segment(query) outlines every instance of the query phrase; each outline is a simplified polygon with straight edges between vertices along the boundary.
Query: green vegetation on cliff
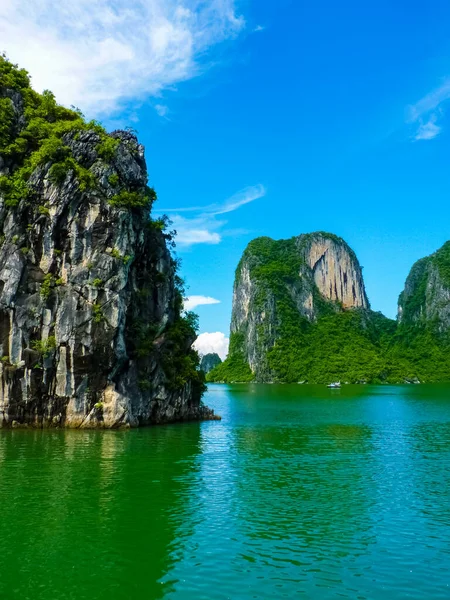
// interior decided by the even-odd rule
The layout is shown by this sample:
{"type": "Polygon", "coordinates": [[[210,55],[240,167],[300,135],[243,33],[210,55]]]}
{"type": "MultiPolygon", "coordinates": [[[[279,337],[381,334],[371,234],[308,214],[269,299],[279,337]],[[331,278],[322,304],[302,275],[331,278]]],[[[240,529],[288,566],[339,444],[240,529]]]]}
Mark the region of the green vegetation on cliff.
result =
{"type": "MultiPolygon", "coordinates": [[[[414,370],[407,361],[392,354],[391,346],[396,324],[379,313],[355,309],[350,311],[329,314],[321,317],[313,324],[305,318],[290,312],[289,326],[285,329],[274,347],[269,350],[266,355],[267,375],[265,381],[323,383],[339,380],[351,383],[364,382],[398,382],[415,376],[414,370]]],[[[254,380],[254,376],[245,360],[243,353],[234,353],[230,343],[230,356],[207,376],[208,381],[245,382],[254,380]]],[[[231,342],[235,336],[240,334],[232,334],[231,342]]]]}
{"type": "Polygon", "coordinates": [[[426,313],[426,306],[430,310],[430,306],[438,311],[448,305],[448,299],[444,297],[439,297],[439,290],[436,289],[436,283],[440,283],[443,288],[450,289],[450,241],[448,241],[438,250],[433,254],[417,261],[413,266],[407,279],[405,289],[400,295],[399,300],[399,305],[401,309],[401,323],[407,325],[416,324],[421,320],[428,326],[434,327],[430,317],[426,313]],[[430,282],[430,276],[434,273],[438,280],[434,282],[430,282]]]}
{"type": "Polygon", "coordinates": [[[305,380],[311,383],[319,383],[338,380],[354,383],[360,381],[382,381],[386,380],[397,381],[400,375],[398,365],[394,365],[385,354],[390,332],[395,324],[381,315],[356,309],[350,311],[321,316],[315,323],[305,322],[302,335],[294,337],[284,334],[278,342],[268,353],[268,363],[277,380],[292,382],[305,380]]]}
{"type": "Polygon", "coordinates": [[[443,282],[446,287],[450,288],[450,241],[447,241],[438,251],[429,257],[432,263],[436,265],[439,271],[440,276],[443,282]]]}
{"type": "MultiPolygon", "coordinates": [[[[79,136],[83,132],[90,132],[98,137],[97,152],[100,159],[111,161],[119,145],[119,140],[109,136],[104,128],[96,121],[86,121],[78,109],[68,109],[57,104],[53,93],[47,90],[40,94],[31,89],[29,74],[7,60],[5,56],[0,55],[0,87],[6,95],[0,95],[0,153],[5,163],[15,166],[9,174],[0,176],[0,191],[4,196],[6,206],[13,207],[33,193],[33,187],[30,181],[32,173],[40,166],[52,163],[49,174],[54,183],[62,184],[70,172],[75,173],[81,191],[98,188],[98,183],[94,173],[81,164],[75,157],[67,144],[67,136],[79,136]],[[16,113],[19,105],[23,116],[19,117],[16,113]]],[[[108,200],[115,206],[126,208],[150,208],[156,197],[154,189],[147,187],[145,191],[120,189],[120,184],[117,193],[108,200]]]]}
{"type": "Polygon", "coordinates": [[[400,319],[393,341],[393,351],[395,355],[404,357],[416,372],[419,379],[430,381],[443,381],[450,380],[450,240],[430,256],[418,260],[413,266],[407,279],[404,291],[400,295],[399,299],[400,319]]]}
{"type": "Polygon", "coordinates": [[[233,382],[250,382],[254,380],[254,376],[246,360],[242,349],[243,341],[243,336],[238,333],[233,333],[230,337],[229,355],[227,359],[216,367],[206,375],[206,381],[212,382],[217,381],[230,383],[233,382]]]}
{"type": "Polygon", "coordinates": [[[431,325],[420,327],[406,327],[399,325],[390,347],[390,352],[393,360],[401,360],[405,362],[409,365],[409,370],[421,381],[431,382],[446,381],[450,381],[450,336],[448,333],[439,335],[431,325]]]}

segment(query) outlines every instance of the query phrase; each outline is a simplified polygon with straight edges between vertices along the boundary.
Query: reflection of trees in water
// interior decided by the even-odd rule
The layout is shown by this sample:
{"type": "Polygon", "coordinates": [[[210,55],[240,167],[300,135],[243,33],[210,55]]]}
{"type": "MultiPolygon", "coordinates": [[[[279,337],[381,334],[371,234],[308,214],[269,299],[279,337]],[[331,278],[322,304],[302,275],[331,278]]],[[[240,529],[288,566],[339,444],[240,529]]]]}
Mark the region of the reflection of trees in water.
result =
{"type": "Polygon", "coordinates": [[[0,436],[0,500],[3,528],[0,544],[0,595],[16,590],[10,597],[39,599],[130,598],[162,598],[169,588],[158,582],[170,569],[173,554],[181,542],[179,532],[187,517],[185,513],[189,509],[190,475],[199,451],[199,424],[190,424],[129,432],[35,431],[7,431],[0,436]]]}
{"type": "Polygon", "coordinates": [[[235,464],[240,465],[242,473],[238,474],[240,523],[248,537],[263,548],[265,540],[275,541],[280,550],[283,546],[291,551],[290,560],[294,557],[302,564],[321,561],[331,562],[350,555],[356,557],[365,552],[369,544],[374,541],[371,529],[370,509],[372,505],[371,472],[371,430],[366,425],[324,424],[310,427],[266,427],[255,429],[241,427],[235,430],[237,451],[242,459],[235,464]]]}

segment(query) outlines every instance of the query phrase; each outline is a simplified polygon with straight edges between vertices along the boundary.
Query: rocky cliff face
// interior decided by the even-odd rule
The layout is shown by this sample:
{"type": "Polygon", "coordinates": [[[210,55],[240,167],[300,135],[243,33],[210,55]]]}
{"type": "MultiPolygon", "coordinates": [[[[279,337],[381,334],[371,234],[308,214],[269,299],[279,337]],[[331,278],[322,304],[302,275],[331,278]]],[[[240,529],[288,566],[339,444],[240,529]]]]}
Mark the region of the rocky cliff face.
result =
{"type": "Polygon", "coordinates": [[[343,240],[334,235],[319,232],[299,236],[290,240],[275,241],[268,238],[258,238],[249,244],[237,269],[233,295],[233,305],[231,325],[232,348],[241,353],[258,380],[272,379],[271,370],[267,362],[267,354],[275,345],[290,321],[299,317],[314,323],[321,314],[359,308],[368,310],[369,304],[365,290],[361,268],[354,253],[343,240]]]}
{"type": "Polygon", "coordinates": [[[109,136],[96,124],[86,124],[80,115],[57,106],[50,94],[39,96],[30,89],[26,74],[0,58],[0,356],[0,427],[27,423],[36,426],[103,427],[133,426],[213,416],[201,403],[202,384],[191,345],[196,335],[189,322],[180,316],[182,298],[176,287],[175,264],[168,250],[162,223],[148,218],[154,194],[148,186],[144,150],[132,132],[117,131],[109,136]]]}
{"type": "Polygon", "coordinates": [[[399,297],[398,312],[398,321],[402,326],[426,325],[430,326],[439,333],[447,333],[450,328],[450,242],[447,242],[435,253],[416,262],[413,266],[407,278],[404,290],[399,297]]]}
{"type": "Polygon", "coordinates": [[[302,252],[305,265],[302,276],[306,277],[311,276],[319,293],[327,300],[338,303],[345,309],[356,308],[368,308],[369,304],[365,290],[361,268],[353,252],[343,241],[333,236],[319,233],[310,235],[303,235],[299,237],[297,243],[302,252]]]}

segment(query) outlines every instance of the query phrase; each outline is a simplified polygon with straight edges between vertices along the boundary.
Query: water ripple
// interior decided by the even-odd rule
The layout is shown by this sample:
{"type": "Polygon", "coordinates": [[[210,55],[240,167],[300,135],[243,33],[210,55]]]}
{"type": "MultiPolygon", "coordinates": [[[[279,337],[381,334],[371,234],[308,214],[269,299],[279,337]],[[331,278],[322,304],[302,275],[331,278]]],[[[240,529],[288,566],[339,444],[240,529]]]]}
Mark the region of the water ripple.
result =
{"type": "Polygon", "coordinates": [[[224,417],[221,422],[182,425],[127,432],[0,431],[0,503],[3,527],[0,539],[0,597],[8,600],[168,598],[175,600],[201,600],[286,598],[439,599],[450,596],[450,504],[447,499],[450,486],[450,387],[413,386],[373,388],[369,386],[348,386],[335,395],[319,387],[249,385],[245,386],[212,386],[205,401],[224,417]]]}

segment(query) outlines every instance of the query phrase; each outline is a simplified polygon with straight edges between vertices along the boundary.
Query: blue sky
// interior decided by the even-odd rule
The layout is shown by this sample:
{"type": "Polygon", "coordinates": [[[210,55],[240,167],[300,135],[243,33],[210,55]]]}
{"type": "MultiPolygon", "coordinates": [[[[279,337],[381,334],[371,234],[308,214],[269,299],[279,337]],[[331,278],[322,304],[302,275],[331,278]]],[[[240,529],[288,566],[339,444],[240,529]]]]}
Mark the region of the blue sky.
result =
{"type": "Polygon", "coordinates": [[[180,234],[178,248],[189,295],[213,298],[219,303],[197,306],[202,334],[220,332],[228,336],[234,271],[247,242],[261,234],[280,239],[316,230],[327,230],[342,236],[355,250],[361,262],[372,308],[394,318],[397,299],[413,261],[434,251],[450,237],[449,221],[450,49],[450,5],[445,1],[415,2],[379,0],[375,3],[325,1],[213,0],[203,4],[196,0],[82,1],[68,14],[48,1],[19,0],[0,9],[0,39],[7,53],[30,70],[37,87],[51,87],[62,103],[79,105],[88,115],[100,118],[109,126],[132,124],[145,146],[150,179],[159,196],[155,210],[170,213],[180,234]],[[34,41],[28,49],[17,41],[18,26],[34,41]]]}

